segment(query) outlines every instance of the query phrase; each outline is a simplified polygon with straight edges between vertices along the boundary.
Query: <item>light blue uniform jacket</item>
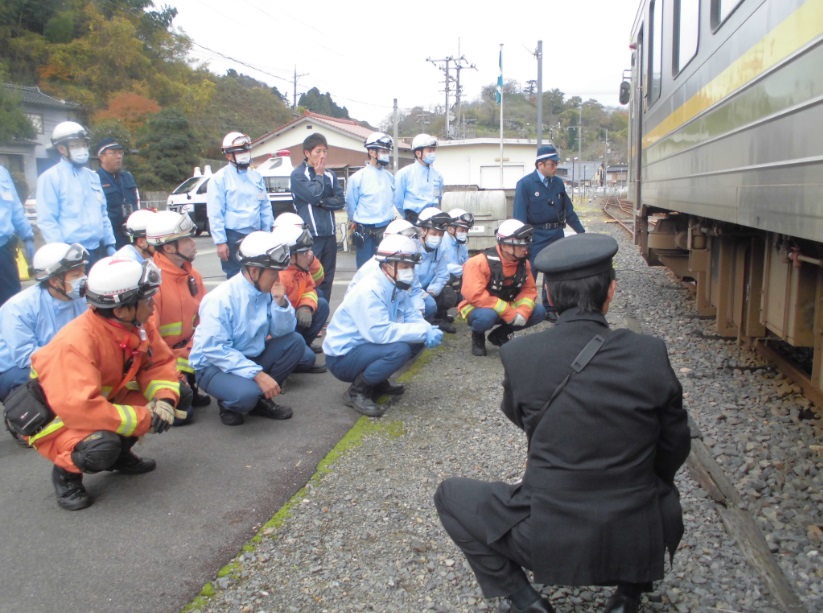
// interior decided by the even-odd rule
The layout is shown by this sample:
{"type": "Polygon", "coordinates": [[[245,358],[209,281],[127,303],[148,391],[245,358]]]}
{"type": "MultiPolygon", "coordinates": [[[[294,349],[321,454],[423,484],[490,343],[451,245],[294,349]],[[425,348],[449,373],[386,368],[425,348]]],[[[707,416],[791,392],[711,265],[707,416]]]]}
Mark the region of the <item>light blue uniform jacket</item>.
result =
{"type": "Polygon", "coordinates": [[[416,161],[411,164],[400,169],[395,176],[395,189],[394,198],[395,206],[402,216],[405,209],[418,213],[427,207],[432,206],[438,207],[443,193],[443,176],[432,166],[428,166],[416,161]]]}
{"type": "Polygon", "coordinates": [[[5,246],[14,235],[24,241],[30,241],[34,239],[32,228],[26,216],[10,174],[7,169],[0,167],[0,247],[5,246]]]}
{"type": "MultiPolygon", "coordinates": [[[[380,270],[380,263],[373,256],[362,265],[355,273],[348,286],[346,293],[347,295],[356,286],[358,282],[380,270]]],[[[411,286],[408,292],[413,305],[422,313],[425,307],[420,281],[415,271],[415,275],[411,286]]]]}
{"type": "Polygon", "coordinates": [[[442,243],[438,248],[430,252],[423,248],[420,262],[416,265],[415,269],[420,281],[421,285],[427,292],[433,296],[438,296],[449,279],[448,261],[442,243]]]}
{"type": "Polygon", "coordinates": [[[444,251],[444,255],[447,260],[447,266],[449,274],[458,277],[462,277],[463,271],[463,264],[469,259],[469,252],[467,243],[460,244],[450,233],[446,232],[443,236],[442,243],[439,248],[444,251]]]}
{"type": "Polygon", "coordinates": [[[272,210],[262,176],[256,171],[250,168],[240,172],[234,165],[229,164],[214,174],[208,182],[207,191],[207,211],[210,231],[215,245],[227,243],[226,228],[245,234],[258,230],[271,231],[274,222],[272,210]]]}
{"type": "Polygon", "coordinates": [[[351,176],[348,182],[346,196],[346,208],[349,220],[363,224],[385,225],[395,218],[394,201],[394,177],[385,169],[369,164],[351,176]]]}

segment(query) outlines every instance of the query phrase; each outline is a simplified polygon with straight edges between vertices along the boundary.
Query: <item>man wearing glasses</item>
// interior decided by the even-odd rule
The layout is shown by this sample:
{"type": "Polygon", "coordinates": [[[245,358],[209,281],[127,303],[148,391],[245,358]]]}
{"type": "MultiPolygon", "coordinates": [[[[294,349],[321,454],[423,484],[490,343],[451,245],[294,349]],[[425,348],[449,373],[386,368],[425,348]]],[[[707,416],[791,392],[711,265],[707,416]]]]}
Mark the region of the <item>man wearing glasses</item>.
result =
{"type": "Polygon", "coordinates": [[[101,167],[96,171],[100,178],[102,188],[106,198],[108,215],[116,242],[116,248],[120,249],[131,242],[125,230],[124,224],[131,214],[140,207],[139,194],[133,174],[123,169],[124,147],[113,138],[108,137],[101,140],[96,147],[97,155],[101,167]]]}
{"type": "MultiPolygon", "coordinates": [[[[532,274],[536,282],[537,270],[535,266],[535,259],[540,252],[554,242],[564,237],[564,229],[568,223],[579,234],[585,231],[566,192],[563,180],[555,176],[560,157],[555,147],[549,144],[539,147],[535,161],[535,171],[520,179],[516,185],[513,218],[534,227],[533,240],[529,249],[529,258],[532,274]]],[[[556,311],[549,305],[545,289],[542,298],[547,320],[556,321],[557,317],[556,311]]]]}

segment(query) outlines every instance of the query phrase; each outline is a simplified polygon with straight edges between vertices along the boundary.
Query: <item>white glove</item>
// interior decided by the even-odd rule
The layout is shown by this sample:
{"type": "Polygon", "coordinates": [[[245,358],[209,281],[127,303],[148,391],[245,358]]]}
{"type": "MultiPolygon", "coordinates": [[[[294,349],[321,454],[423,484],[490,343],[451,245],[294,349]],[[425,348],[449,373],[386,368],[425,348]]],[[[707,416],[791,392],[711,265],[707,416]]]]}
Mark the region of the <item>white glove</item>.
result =
{"type": "Polygon", "coordinates": [[[156,433],[160,433],[164,432],[170,428],[174,421],[175,411],[173,405],[167,401],[162,400],[154,400],[147,406],[152,414],[151,427],[152,431],[156,433]]]}
{"type": "Polygon", "coordinates": [[[525,317],[520,313],[517,313],[513,321],[512,320],[512,325],[515,327],[521,327],[525,326],[527,321],[525,317]]]}

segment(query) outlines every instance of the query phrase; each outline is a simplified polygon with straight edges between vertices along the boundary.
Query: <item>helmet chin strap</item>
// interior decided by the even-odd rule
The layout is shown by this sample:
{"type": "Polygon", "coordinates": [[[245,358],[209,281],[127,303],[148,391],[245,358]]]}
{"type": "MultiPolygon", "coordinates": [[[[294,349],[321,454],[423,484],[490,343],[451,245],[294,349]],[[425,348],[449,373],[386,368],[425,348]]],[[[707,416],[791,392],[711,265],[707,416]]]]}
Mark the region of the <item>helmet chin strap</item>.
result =
{"type": "Polygon", "coordinates": [[[177,241],[173,241],[173,242],[175,246],[176,250],[173,254],[180,258],[189,263],[191,263],[194,261],[194,257],[190,258],[180,253],[179,249],[179,245],[177,241]]]}
{"type": "Polygon", "coordinates": [[[239,170],[246,170],[250,167],[250,162],[248,163],[242,164],[237,162],[236,157],[236,153],[232,153],[232,159],[234,164],[238,169],[239,170]]]}

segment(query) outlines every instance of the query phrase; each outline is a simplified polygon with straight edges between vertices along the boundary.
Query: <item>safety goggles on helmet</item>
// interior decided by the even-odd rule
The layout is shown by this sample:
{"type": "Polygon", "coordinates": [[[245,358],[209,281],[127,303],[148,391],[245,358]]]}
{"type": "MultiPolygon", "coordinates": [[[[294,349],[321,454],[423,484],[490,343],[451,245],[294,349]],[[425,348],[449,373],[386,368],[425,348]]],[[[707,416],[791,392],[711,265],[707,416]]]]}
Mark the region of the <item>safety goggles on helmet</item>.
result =
{"type": "Polygon", "coordinates": [[[290,251],[292,254],[309,251],[313,245],[313,240],[309,231],[304,229],[296,240],[294,244],[290,246],[290,251]]]}
{"type": "Polygon", "coordinates": [[[426,218],[418,217],[417,226],[421,228],[435,229],[445,231],[446,226],[448,226],[451,221],[451,219],[447,213],[443,212],[439,212],[426,218]]]}
{"type": "Polygon", "coordinates": [[[291,252],[288,245],[282,244],[277,245],[258,255],[252,256],[244,256],[239,249],[236,258],[245,266],[253,266],[278,270],[285,270],[289,265],[291,252]]]}
{"type": "Polygon", "coordinates": [[[392,262],[418,264],[421,258],[421,253],[409,253],[398,251],[389,253],[387,252],[382,252],[378,250],[376,253],[376,259],[380,262],[392,262]]]}
{"type": "Polygon", "coordinates": [[[82,245],[75,243],[70,245],[64,256],[58,261],[40,268],[36,268],[35,275],[35,279],[39,281],[45,280],[77,267],[84,266],[88,263],[89,253],[82,245]]]}
{"type": "MultiPolygon", "coordinates": [[[[180,239],[194,236],[196,232],[196,226],[187,214],[181,214],[173,227],[169,228],[161,233],[154,227],[152,227],[153,234],[146,233],[147,242],[151,245],[158,246],[172,242],[180,239]]],[[[165,215],[165,213],[160,213],[160,214],[165,215]]]]}
{"type": "Polygon", "coordinates": [[[449,225],[469,229],[473,227],[474,223],[474,218],[472,214],[467,212],[459,215],[459,216],[452,218],[449,225]]]}
{"type": "Polygon", "coordinates": [[[533,226],[524,223],[522,226],[512,233],[507,236],[502,236],[498,234],[497,239],[498,243],[506,245],[521,246],[527,246],[533,241],[533,226]]]}
{"type": "MultiPolygon", "coordinates": [[[[115,285],[109,289],[100,290],[98,286],[93,289],[87,284],[86,289],[86,299],[90,304],[99,308],[115,308],[121,306],[134,306],[141,300],[147,299],[155,295],[159,289],[162,279],[162,273],[152,260],[145,260],[141,265],[141,273],[136,284],[130,287],[121,289],[115,285]]],[[[119,266],[119,262],[112,257],[105,260],[101,260],[98,264],[110,265],[115,264],[119,266]]],[[[132,260],[119,260],[122,262],[137,263],[132,260]]],[[[89,275],[95,275],[94,267],[89,275]]],[[[97,286],[96,278],[91,285],[97,286]]],[[[109,283],[103,282],[104,287],[109,283]]]]}
{"type": "Polygon", "coordinates": [[[237,153],[251,150],[251,142],[250,137],[246,135],[242,135],[242,136],[235,138],[232,144],[222,148],[223,152],[227,154],[237,153]]]}

